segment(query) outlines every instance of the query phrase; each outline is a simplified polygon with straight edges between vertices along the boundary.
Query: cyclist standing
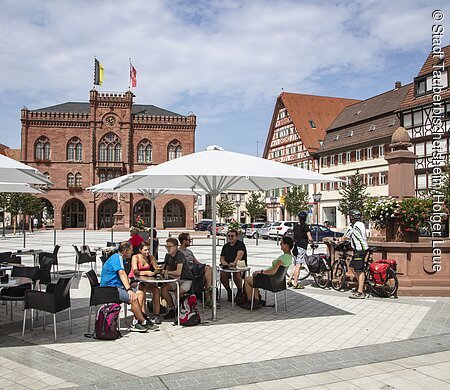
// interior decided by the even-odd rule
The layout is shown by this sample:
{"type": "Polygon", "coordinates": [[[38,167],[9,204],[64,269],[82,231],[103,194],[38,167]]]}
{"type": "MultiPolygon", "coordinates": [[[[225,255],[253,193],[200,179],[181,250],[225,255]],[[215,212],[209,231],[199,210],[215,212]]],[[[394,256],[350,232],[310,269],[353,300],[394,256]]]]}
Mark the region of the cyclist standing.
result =
{"type": "Polygon", "coordinates": [[[308,242],[312,244],[314,243],[308,224],[306,223],[307,215],[306,211],[302,211],[298,213],[299,223],[294,225],[293,230],[294,234],[293,239],[295,245],[292,252],[293,254],[293,258],[294,268],[292,273],[287,284],[288,286],[292,286],[295,289],[302,289],[305,287],[299,283],[298,284],[298,279],[300,272],[306,261],[307,255],[307,248],[308,242]],[[294,283],[292,283],[292,278],[294,279],[294,283]]]}
{"type": "Polygon", "coordinates": [[[361,220],[361,212],[357,210],[350,210],[349,212],[350,224],[342,240],[349,240],[353,249],[353,256],[350,262],[350,267],[354,270],[358,285],[357,290],[348,297],[352,299],[365,299],[364,290],[365,280],[364,265],[364,261],[368,248],[365,225],[361,220]]]}

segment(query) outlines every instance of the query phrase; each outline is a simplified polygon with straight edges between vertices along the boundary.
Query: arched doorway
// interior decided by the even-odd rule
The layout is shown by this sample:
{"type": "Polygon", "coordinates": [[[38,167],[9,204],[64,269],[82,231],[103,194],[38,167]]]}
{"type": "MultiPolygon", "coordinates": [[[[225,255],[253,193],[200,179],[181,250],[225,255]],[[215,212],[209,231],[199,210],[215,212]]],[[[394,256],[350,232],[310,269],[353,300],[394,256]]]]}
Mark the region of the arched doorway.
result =
{"type": "Polygon", "coordinates": [[[53,227],[54,225],[54,208],[52,204],[48,199],[44,198],[40,198],[42,202],[43,206],[43,208],[38,218],[38,226],[39,228],[44,227],[53,227]]]}
{"type": "MultiPolygon", "coordinates": [[[[132,225],[134,225],[137,217],[139,216],[144,220],[144,224],[147,228],[151,226],[150,220],[151,222],[151,202],[147,199],[142,199],[135,204],[133,208],[133,218],[132,225]]],[[[154,207],[154,221],[153,226],[156,226],[156,210],[154,207]]]]}
{"type": "Polygon", "coordinates": [[[118,207],[118,202],[112,199],[110,199],[101,203],[98,208],[98,229],[105,228],[111,228],[114,224],[114,215],[117,211],[118,207]]]}
{"type": "Polygon", "coordinates": [[[176,200],[172,200],[166,204],[163,210],[163,227],[166,228],[181,227],[185,227],[186,214],[184,205],[180,201],[176,200]]]}
{"type": "Polygon", "coordinates": [[[81,228],[85,227],[86,215],[86,210],[84,204],[80,200],[76,199],[71,199],[73,200],[68,201],[63,209],[63,217],[62,221],[63,225],[63,228],[81,228]]]}

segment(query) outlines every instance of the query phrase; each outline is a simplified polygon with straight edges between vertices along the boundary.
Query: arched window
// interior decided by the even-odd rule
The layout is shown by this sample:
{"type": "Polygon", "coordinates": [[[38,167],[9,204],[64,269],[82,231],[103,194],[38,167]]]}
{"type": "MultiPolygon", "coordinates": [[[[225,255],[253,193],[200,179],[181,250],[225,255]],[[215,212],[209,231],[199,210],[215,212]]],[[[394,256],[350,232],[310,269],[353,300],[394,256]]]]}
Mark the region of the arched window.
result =
{"type": "Polygon", "coordinates": [[[43,136],[38,139],[35,145],[35,156],[36,160],[50,160],[50,150],[51,152],[50,143],[48,139],[48,138],[43,136]]]}
{"type": "Polygon", "coordinates": [[[178,140],[174,140],[172,141],[171,141],[168,147],[168,160],[172,160],[176,158],[178,158],[182,156],[182,147],[179,141],[178,140]]]}
{"type": "Polygon", "coordinates": [[[75,186],[77,187],[81,187],[82,185],[82,177],[81,173],[77,173],[75,176],[75,186]]]}
{"type": "Polygon", "coordinates": [[[120,138],[114,133],[108,133],[100,140],[99,147],[99,161],[118,162],[122,161],[122,147],[120,142],[120,138]]]}
{"type": "Polygon", "coordinates": [[[99,182],[102,183],[106,181],[106,174],[105,172],[101,172],[99,175],[99,182]]]}
{"type": "Polygon", "coordinates": [[[151,163],[152,159],[152,146],[149,140],[148,139],[144,139],[139,143],[137,151],[138,151],[138,163],[151,163]]]}
{"type": "Polygon", "coordinates": [[[67,187],[74,187],[75,185],[75,177],[73,173],[69,173],[67,176],[67,187]]]}
{"type": "Polygon", "coordinates": [[[67,160],[70,161],[82,161],[82,144],[80,139],[76,137],[73,137],[69,142],[67,146],[67,160]]]}

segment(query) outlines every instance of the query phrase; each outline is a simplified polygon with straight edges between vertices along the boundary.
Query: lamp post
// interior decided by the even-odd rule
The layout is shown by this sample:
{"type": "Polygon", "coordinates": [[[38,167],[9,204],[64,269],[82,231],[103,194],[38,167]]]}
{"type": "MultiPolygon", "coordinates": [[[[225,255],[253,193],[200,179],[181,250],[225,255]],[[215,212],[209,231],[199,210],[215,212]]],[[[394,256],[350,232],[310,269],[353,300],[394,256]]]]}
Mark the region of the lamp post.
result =
{"type": "Polygon", "coordinates": [[[234,201],[237,211],[237,217],[236,219],[239,224],[240,224],[240,219],[239,208],[241,204],[241,200],[238,198],[234,201]]]}
{"type": "Polygon", "coordinates": [[[316,242],[318,242],[318,238],[319,228],[318,226],[319,222],[319,204],[321,200],[322,196],[323,195],[319,192],[320,193],[315,193],[312,195],[314,203],[315,203],[316,207],[316,242]]]}
{"type": "Polygon", "coordinates": [[[277,198],[275,197],[270,197],[270,202],[272,206],[272,222],[275,222],[275,207],[277,203],[277,198]]]}
{"type": "Polygon", "coordinates": [[[6,209],[2,208],[1,209],[3,216],[3,231],[2,236],[5,237],[5,210],[6,209]]]}

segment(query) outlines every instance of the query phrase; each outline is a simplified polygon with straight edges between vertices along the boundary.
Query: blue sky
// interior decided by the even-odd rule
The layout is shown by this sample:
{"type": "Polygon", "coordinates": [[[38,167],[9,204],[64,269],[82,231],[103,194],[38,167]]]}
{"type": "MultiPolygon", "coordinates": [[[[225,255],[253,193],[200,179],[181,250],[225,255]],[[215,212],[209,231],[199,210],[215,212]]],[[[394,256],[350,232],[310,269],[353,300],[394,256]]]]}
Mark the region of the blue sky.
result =
{"type": "MultiPolygon", "coordinates": [[[[431,48],[432,10],[441,9],[447,17],[440,23],[446,27],[450,14],[450,6],[443,1],[393,0],[330,1],[202,0],[154,0],[106,1],[64,0],[58,1],[0,0],[0,120],[0,142],[14,148],[20,147],[20,108],[34,109],[70,101],[88,101],[92,82],[93,56],[97,57],[105,67],[105,82],[98,90],[124,92],[128,86],[128,58],[131,57],[138,72],[138,86],[134,90],[136,104],[153,104],[184,115],[191,111],[197,115],[196,149],[201,150],[211,144],[218,144],[229,150],[256,155],[257,147],[261,156],[277,95],[282,91],[364,99],[393,88],[395,81],[410,82],[417,74],[431,48]]],[[[444,43],[449,44],[450,40],[444,35],[444,43]]]]}

